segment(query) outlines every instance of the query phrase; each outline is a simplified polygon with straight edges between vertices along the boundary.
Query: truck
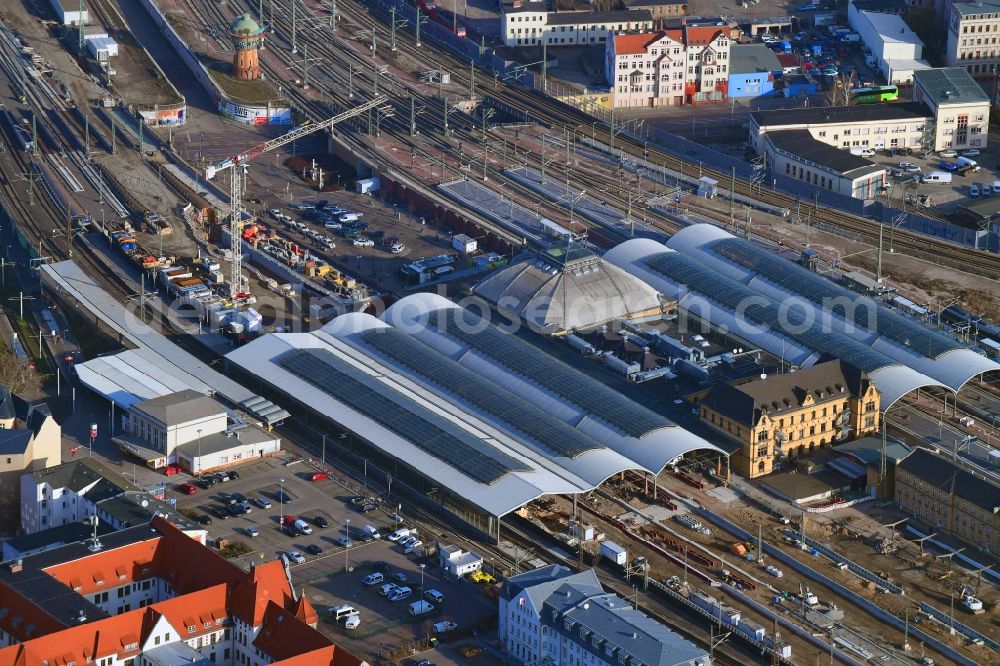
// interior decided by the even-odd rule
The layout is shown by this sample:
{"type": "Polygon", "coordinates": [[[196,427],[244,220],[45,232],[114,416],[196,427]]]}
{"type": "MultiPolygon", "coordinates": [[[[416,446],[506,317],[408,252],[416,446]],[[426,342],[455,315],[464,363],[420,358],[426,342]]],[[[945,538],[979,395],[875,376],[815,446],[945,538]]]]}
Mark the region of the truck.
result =
{"type": "Polygon", "coordinates": [[[627,562],[627,550],[613,541],[606,540],[601,542],[600,547],[600,555],[605,558],[610,560],[615,564],[619,566],[625,566],[627,562]]]}
{"type": "Polygon", "coordinates": [[[356,181],[356,192],[359,194],[365,194],[376,191],[380,189],[380,179],[374,177],[372,178],[361,179],[356,181]]]}
{"type": "Polygon", "coordinates": [[[860,42],[861,38],[859,34],[855,33],[846,33],[839,38],[842,43],[851,43],[860,42]]]}
{"type": "Polygon", "coordinates": [[[977,172],[981,169],[976,161],[964,156],[959,156],[956,160],[956,164],[959,169],[966,169],[977,172]]]}

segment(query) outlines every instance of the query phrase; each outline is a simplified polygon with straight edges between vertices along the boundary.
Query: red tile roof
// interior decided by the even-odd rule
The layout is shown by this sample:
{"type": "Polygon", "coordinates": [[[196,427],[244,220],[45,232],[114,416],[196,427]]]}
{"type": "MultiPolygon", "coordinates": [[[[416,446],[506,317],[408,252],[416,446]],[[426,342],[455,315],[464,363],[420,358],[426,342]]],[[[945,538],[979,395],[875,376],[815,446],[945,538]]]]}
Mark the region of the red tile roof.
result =
{"type": "Polygon", "coordinates": [[[656,33],[629,33],[615,34],[614,50],[616,55],[623,55],[644,54],[650,44],[664,35],[661,31],[656,33]]]}
{"type": "Polygon", "coordinates": [[[68,627],[7,586],[0,583],[0,606],[12,609],[0,619],[0,628],[22,630],[33,623],[36,637],[0,650],[0,666],[64,666],[72,661],[81,664],[114,654],[121,658],[137,654],[160,618],[165,618],[183,641],[219,629],[232,615],[261,628],[255,645],[282,666],[360,666],[364,663],[349,652],[341,650],[310,624],[318,621],[318,614],[306,598],[295,600],[282,562],[272,561],[245,572],[158,517],[150,525],[159,536],[143,542],[98,553],[49,568],[44,571],[65,584],[80,585],[82,594],[118,587],[125,582],[158,576],[171,583],[177,596],[154,605],[90,622],[68,627]],[[103,580],[108,571],[115,573],[113,580],[103,580]],[[14,627],[13,617],[20,618],[14,627]]]}

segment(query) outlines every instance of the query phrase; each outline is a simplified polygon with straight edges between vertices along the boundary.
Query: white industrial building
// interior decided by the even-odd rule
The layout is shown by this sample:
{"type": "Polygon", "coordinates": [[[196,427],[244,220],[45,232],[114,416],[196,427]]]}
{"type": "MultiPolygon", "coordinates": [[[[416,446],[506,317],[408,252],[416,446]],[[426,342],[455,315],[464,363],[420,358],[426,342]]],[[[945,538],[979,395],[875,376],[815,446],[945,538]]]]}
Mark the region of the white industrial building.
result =
{"type": "Polygon", "coordinates": [[[654,476],[689,452],[699,451],[713,457],[723,476],[729,472],[727,455],[717,447],[513,335],[508,334],[441,296],[422,292],[399,300],[384,313],[384,321],[364,313],[345,313],[313,333],[269,334],[227,354],[228,362],[260,386],[297,403],[304,420],[318,430],[344,433],[353,453],[375,460],[393,476],[393,484],[404,483],[423,494],[433,491],[436,500],[483,532],[496,533],[499,518],[546,494],[590,492],[613,474],[632,469],[654,476]]]}
{"type": "Polygon", "coordinates": [[[914,72],[930,68],[930,64],[923,59],[923,42],[910,28],[902,17],[896,14],[858,10],[852,2],[849,8],[849,23],[852,29],[859,34],[863,42],[872,52],[877,67],[888,84],[893,85],[908,84],[912,81],[914,72]]]}
{"type": "Polygon", "coordinates": [[[872,199],[879,195],[886,184],[886,167],[874,163],[847,150],[836,148],[814,138],[808,130],[786,130],[770,132],[765,135],[765,153],[772,172],[785,175],[812,184],[819,188],[862,199],[872,199]]]}
{"type": "Polygon", "coordinates": [[[113,437],[113,441],[124,451],[140,459],[148,466],[157,469],[170,464],[178,464],[194,474],[275,454],[280,450],[280,438],[249,422],[238,413],[232,413],[212,398],[191,390],[182,391],[135,403],[128,409],[128,424],[125,434],[113,437]]]}
{"type": "Polygon", "coordinates": [[[499,600],[499,638],[507,653],[519,663],[528,664],[548,663],[558,666],[710,666],[711,658],[707,650],[692,643],[634,607],[631,602],[614,594],[605,592],[594,570],[590,569],[575,574],[563,565],[549,565],[510,578],[503,584],[499,600]]]}
{"type": "Polygon", "coordinates": [[[60,23],[65,26],[81,26],[89,23],[89,13],[86,3],[81,0],[50,0],[52,7],[56,14],[60,23]]]}
{"type": "Polygon", "coordinates": [[[442,569],[455,578],[461,577],[482,569],[483,557],[476,553],[469,551],[464,551],[460,547],[453,545],[442,545],[439,550],[439,563],[442,569]]]}
{"type": "Polygon", "coordinates": [[[88,35],[85,40],[86,48],[93,58],[99,63],[107,63],[110,57],[117,57],[119,54],[118,44],[114,39],[105,34],[101,35],[88,35]]]}

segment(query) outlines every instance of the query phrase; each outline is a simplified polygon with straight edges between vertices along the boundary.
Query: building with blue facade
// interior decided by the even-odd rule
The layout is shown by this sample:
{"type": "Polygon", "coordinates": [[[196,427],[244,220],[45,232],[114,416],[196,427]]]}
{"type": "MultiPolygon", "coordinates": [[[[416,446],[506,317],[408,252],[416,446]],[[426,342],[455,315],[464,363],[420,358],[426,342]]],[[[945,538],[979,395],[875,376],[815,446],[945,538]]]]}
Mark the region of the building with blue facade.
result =
{"type": "Polygon", "coordinates": [[[774,95],[774,85],[776,78],[780,77],[783,68],[774,52],[765,44],[757,43],[755,44],[735,44],[730,47],[729,96],[735,98],[753,98],[774,95]]]}

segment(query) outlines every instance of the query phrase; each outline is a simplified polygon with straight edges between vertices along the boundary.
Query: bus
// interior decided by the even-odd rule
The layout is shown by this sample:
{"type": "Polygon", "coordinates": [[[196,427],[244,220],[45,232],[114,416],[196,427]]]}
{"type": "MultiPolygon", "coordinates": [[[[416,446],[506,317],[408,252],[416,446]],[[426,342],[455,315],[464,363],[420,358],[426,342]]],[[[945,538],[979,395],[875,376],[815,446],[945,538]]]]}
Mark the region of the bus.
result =
{"type": "Polygon", "coordinates": [[[871,104],[898,100],[898,88],[895,86],[878,86],[876,87],[866,87],[851,89],[850,92],[852,101],[857,104],[871,104]]]}

